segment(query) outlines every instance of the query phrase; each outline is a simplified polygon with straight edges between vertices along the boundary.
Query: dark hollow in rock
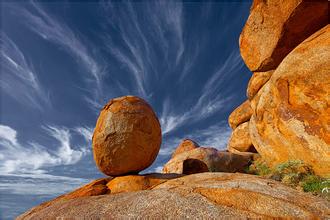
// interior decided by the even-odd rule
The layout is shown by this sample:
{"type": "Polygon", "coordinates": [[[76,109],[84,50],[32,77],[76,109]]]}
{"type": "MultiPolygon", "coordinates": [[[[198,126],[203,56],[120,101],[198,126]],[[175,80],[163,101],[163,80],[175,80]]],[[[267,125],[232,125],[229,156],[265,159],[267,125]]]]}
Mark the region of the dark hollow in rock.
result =
{"type": "Polygon", "coordinates": [[[187,159],[183,161],[183,174],[192,174],[205,172],[209,172],[207,165],[202,161],[197,159],[187,159]]]}

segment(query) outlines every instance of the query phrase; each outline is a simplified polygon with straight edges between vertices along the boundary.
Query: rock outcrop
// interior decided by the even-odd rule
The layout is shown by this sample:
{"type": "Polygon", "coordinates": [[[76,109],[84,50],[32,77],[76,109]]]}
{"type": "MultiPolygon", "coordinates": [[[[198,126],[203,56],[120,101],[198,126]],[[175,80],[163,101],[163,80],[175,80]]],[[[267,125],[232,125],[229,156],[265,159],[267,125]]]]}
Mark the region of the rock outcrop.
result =
{"type": "Polygon", "coordinates": [[[182,141],[176,149],[172,155],[172,159],[173,158],[178,155],[184,152],[192,150],[199,147],[199,145],[195,142],[194,141],[189,139],[186,139],[182,141]]]}
{"type": "Polygon", "coordinates": [[[183,152],[170,159],[163,167],[163,173],[191,174],[194,173],[211,171],[209,172],[244,172],[245,168],[248,167],[252,160],[252,155],[243,155],[222,151],[218,151],[217,149],[209,147],[200,147],[183,152]]]}
{"type": "Polygon", "coordinates": [[[241,56],[246,64],[252,72],[262,72],[274,69],[279,65],[286,55],[290,53],[294,48],[312,34],[323,27],[328,24],[328,1],[284,0],[270,0],[266,1],[260,0],[254,0],[248,19],[242,32],[239,40],[241,56]]]}
{"type": "Polygon", "coordinates": [[[234,129],[228,142],[228,147],[227,145],[228,150],[233,149],[237,150],[241,152],[256,152],[254,148],[250,137],[249,130],[249,122],[245,122],[241,124],[235,129],[234,129]]]}
{"type": "Polygon", "coordinates": [[[155,159],[159,151],[161,143],[161,130],[159,122],[156,115],[150,106],[143,99],[132,96],[126,96],[111,100],[102,110],[97,121],[93,137],[93,150],[95,162],[100,170],[105,174],[111,176],[116,176],[131,173],[137,173],[150,166],[155,159]]]}
{"type": "Polygon", "coordinates": [[[325,176],[330,174],[330,129],[329,125],[330,119],[330,24],[311,36],[294,49],[281,63],[275,71],[270,79],[253,100],[255,108],[254,113],[250,122],[250,133],[253,144],[264,160],[265,160],[271,165],[290,160],[298,159],[302,160],[306,163],[312,165],[314,170],[317,174],[325,176]]]}
{"type": "Polygon", "coordinates": [[[152,173],[154,174],[138,175],[130,175],[117,177],[109,181],[106,185],[109,190],[112,193],[110,194],[126,192],[131,192],[150,189],[151,188],[162,183],[166,182],[167,180],[177,178],[182,176],[184,175],[172,174],[162,174],[152,173]]]}
{"type": "Polygon", "coordinates": [[[324,200],[305,193],[294,190],[278,182],[251,175],[243,174],[213,173],[200,173],[169,180],[155,186],[146,190],[131,192],[74,198],[64,201],[53,201],[46,207],[32,209],[18,217],[17,219],[117,219],[131,218],[134,219],[144,218],[148,219],[187,218],[199,219],[240,218],[289,218],[312,219],[324,219],[329,218],[330,208],[330,204],[324,200]]]}
{"type": "Polygon", "coordinates": [[[252,153],[254,149],[270,167],[289,160],[301,160],[312,166],[317,175],[330,176],[329,108],[330,104],[329,100],[330,94],[329,82],[330,78],[329,63],[330,57],[329,44],[328,1],[306,1],[302,0],[288,1],[271,0],[267,1],[254,0],[249,17],[240,36],[240,49],[243,60],[253,73],[247,88],[247,97],[249,101],[245,102],[229,116],[229,125],[234,129],[228,144],[228,151],[235,153],[241,152],[252,153]],[[249,124],[248,129],[237,129],[243,122],[249,124]],[[240,107],[247,106],[243,109],[252,109],[249,117],[240,107]],[[233,123],[234,119],[245,118],[239,122],[233,123]],[[252,142],[253,147],[247,148],[248,142],[252,142]]]}
{"type": "Polygon", "coordinates": [[[248,84],[247,91],[247,96],[249,100],[252,100],[253,98],[258,92],[265,83],[269,80],[271,76],[274,71],[272,69],[271,71],[263,72],[254,72],[248,84]]]}
{"type": "Polygon", "coordinates": [[[252,115],[252,109],[251,109],[249,100],[247,100],[235,109],[230,115],[228,119],[228,122],[231,128],[234,129],[241,124],[245,122],[249,121],[252,115]]]}

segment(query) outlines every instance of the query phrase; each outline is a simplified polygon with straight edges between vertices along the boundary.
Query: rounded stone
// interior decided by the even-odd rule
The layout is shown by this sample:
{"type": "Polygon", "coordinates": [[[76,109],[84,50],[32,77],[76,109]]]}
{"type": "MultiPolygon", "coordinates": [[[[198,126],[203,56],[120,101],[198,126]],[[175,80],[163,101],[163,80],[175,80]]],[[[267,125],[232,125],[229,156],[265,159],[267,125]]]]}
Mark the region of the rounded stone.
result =
{"type": "Polygon", "coordinates": [[[156,115],[148,103],[139,97],[131,96],[125,96],[110,100],[102,109],[96,124],[92,141],[93,147],[94,159],[99,170],[105,174],[111,176],[116,176],[131,173],[137,173],[145,169],[151,165],[155,159],[159,151],[161,143],[161,131],[160,124],[156,115]]]}

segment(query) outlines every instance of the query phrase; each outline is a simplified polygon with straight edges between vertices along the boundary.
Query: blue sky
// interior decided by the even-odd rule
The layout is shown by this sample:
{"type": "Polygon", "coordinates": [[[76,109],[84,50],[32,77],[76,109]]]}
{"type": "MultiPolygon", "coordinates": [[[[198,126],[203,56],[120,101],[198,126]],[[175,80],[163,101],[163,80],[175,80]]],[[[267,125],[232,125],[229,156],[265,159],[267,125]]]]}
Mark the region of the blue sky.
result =
{"type": "Polygon", "coordinates": [[[34,2],[1,2],[1,55],[0,96],[0,219],[10,219],[33,206],[79,186],[93,179],[104,176],[95,167],[91,150],[91,137],[100,109],[112,98],[125,95],[134,95],[142,97],[149,102],[158,116],[162,127],[163,141],[159,155],[153,165],[144,172],[160,171],[163,164],[168,161],[173,150],[183,138],[190,137],[201,145],[225,149],[227,140],[231,131],[227,124],[227,117],[233,109],[246,99],[245,90],[251,74],[240,57],[238,42],[239,35],[248,16],[251,1],[194,3],[174,1],[124,2],[102,2],[85,3],[55,2],[50,3],[34,2]]]}

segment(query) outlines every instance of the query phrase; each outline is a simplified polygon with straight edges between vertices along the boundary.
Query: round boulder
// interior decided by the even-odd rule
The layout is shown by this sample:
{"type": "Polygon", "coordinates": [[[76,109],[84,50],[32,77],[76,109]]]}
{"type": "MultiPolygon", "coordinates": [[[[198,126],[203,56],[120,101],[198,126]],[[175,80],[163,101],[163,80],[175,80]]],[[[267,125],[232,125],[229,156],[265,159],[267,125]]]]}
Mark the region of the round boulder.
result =
{"type": "Polygon", "coordinates": [[[113,99],[103,107],[96,124],[92,141],[93,147],[94,159],[98,168],[105,174],[111,176],[116,176],[131,173],[138,173],[151,165],[155,159],[159,151],[161,143],[161,130],[158,118],[148,103],[139,97],[131,96],[125,96],[113,99]]]}

